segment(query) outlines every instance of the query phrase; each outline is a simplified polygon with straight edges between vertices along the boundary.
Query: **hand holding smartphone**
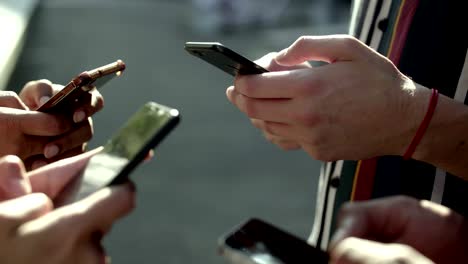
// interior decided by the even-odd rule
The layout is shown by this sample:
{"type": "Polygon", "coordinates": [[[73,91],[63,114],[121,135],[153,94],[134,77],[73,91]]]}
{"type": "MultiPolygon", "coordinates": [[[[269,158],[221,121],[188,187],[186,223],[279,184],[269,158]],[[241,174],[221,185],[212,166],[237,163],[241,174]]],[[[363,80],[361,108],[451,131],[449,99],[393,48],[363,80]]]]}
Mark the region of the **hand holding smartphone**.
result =
{"type": "Polygon", "coordinates": [[[241,55],[234,51],[217,42],[185,42],[185,50],[191,54],[209,63],[227,73],[233,76],[242,75],[259,74],[263,73],[268,72],[267,70],[241,55]]]}
{"type": "Polygon", "coordinates": [[[274,226],[259,219],[250,219],[219,239],[219,253],[233,264],[297,264],[301,263],[318,264],[327,264],[330,258],[327,253],[310,245],[305,241],[290,234],[274,226]]]}
{"type": "Polygon", "coordinates": [[[117,60],[116,62],[105,65],[92,70],[86,71],[73,78],[62,90],[53,96],[36,110],[39,111],[49,113],[54,113],[73,112],[79,99],[86,93],[90,91],[95,86],[100,87],[116,76],[121,76],[126,67],[124,62],[121,60],[117,60]]]}
{"type": "Polygon", "coordinates": [[[106,143],[103,150],[91,158],[86,167],[81,175],[77,175],[73,181],[69,183],[59,195],[54,202],[55,206],[61,206],[79,200],[104,187],[110,185],[119,184],[127,181],[129,175],[145,158],[150,150],[157,146],[177,125],[180,118],[178,110],[152,102],[148,102],[126,122],[124,126],[106,143]]]}

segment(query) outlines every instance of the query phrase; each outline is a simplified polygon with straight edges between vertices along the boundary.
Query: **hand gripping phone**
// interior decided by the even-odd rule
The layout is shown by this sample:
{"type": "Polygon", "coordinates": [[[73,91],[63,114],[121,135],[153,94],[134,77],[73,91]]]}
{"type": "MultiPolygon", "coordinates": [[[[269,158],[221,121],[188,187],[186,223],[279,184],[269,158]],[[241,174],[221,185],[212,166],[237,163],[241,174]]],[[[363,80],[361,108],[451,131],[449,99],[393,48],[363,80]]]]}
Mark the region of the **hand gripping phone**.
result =
{"type": "Polygon", "coordinates": [[[71,203],[81,199],[98,190],[106,186],[123,183],[127,181],[129,175],[145,158],[150,150],[157,146],[177,125],[180,118],[178,110],[152,102],[148,102],[128,120],[125,124],[105,145],[103,150],[91,158],[83,172],[72,180],[57,197],[54,202],[56,207],[71,203]]]}
{"type": "Polygon", "coordinates": [[[74,110],[76,103],[83,94],[91,90],[94,86],[99,88],[113,78],[122,74],[126,67],[124,62],[121,60],[117,60],[117,61],[92,70],[86,71],[73,78],[62,90],[53,96],[36,110],[39,111],[49,113],[53,113],[70,112],[74,110]]]}
{"type": "Polygon", "coordinates": [[[217,42],[185,42],[185,50],[191,54],[211,64],[225,72],[233,76],[242,75],[260,74],[263,73],[268,72],[267,70],[241,55],[217,42]]]}
{"type": "Polygon", "coordinates": [[[233,264],[302,264],[327,264],[329,260],[329,254],[310,245],[305,241],[290,234],[262,220],[253,218],[240,225],[219,240],[219,253],[233,264]]]}

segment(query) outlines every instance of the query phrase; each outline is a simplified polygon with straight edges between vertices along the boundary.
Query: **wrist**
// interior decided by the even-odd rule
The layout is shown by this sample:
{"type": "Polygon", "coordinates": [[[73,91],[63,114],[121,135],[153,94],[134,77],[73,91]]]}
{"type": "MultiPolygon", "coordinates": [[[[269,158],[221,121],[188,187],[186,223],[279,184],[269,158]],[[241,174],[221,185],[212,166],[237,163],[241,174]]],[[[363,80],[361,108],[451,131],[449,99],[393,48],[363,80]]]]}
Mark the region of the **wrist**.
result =
{"type": "MultiPolygon", "coordinates": [[[[395,141],[392,145],[391,153],[394,155],[403,155],[407,150],[419,128],[426,114],[431,96],[431,90],[410,80],[409,78],[405,77],[406,78],[403,82],[399,90],[400,97],[398,101],[400,105],[397,109],[400,111],[395,112],[397,118],[394,120],[389,121],[394,123],[390,124],[395,127],[397,136],[395,141]]],[[[416,151],[420,150],[417,146],[416,151]]],[[[425,136],[423,136],[424,141],[425,136]]]]}

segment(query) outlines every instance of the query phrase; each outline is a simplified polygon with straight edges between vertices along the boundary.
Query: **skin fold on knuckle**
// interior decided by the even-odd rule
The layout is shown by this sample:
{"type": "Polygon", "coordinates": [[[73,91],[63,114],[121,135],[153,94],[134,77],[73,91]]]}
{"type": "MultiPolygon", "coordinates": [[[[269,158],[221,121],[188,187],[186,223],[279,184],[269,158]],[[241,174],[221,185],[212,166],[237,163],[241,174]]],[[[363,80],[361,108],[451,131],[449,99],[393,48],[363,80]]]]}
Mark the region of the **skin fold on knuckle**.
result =
{"type": "Polygon", "coordinates": [[[45,130],[49,131],[49,133],[56,135],[60,135],[65,133],[69,131],[71,127],[71,123],[66,120],[55,116],[49,115],[47,119],[49,121],[43,124],[45,130]]]}
{"type": "Polygon", "coordinates": [[[11,91],[1,91],[0,94],[0,100],[1,104],[8,107],[12,107],[16,108],[23,105],[23,104],[20,98],[15,92],[11,91]]]}
{"type": "Polygon", "coordinates": [[[20,158],[14,155],[8,155],[1,158],[0,163],[0,169],[3,173],[5,175],[14,176],[18,178],[22,178],[23,169],[22,162],[20,158]]]}
{"type": "Polygon", "coordinates": [[[293,123],[294,123],[305,127],[309,129],[313,129],[321,125],[322,124],[322,120],[323,118],[321,117],[319,112],[314,109],[316,108],[310,106],[305,109],[291,113],[290,121],[291,119],[293,123]]]}
{"type": "Polygon", "coordinates": [[[355,52],[360,51],[364,48],[362,43],[356,38],[354,36],[348,35],[341,35],[339,36],[342,47],[350,52],[355,52]]]}
{"type": "Polygon", "coordinates": [[[253,118],[257,118],[258,116],[258,107],[255,99],[254,99],[241,95],[239,102],[239,106],[244,112],[248,117],[253,118]]]}
{"type": "Polygon", "coordinates": [[[252,96],[255,91],[255,86],[256,88],[255,81],[255,76],[242,76],[236,78],[234,84],[235,90],[239,93],[245,96],[252,96]]]}
{"type": "Polygon", "coordinates": [[[360,211],[360,203],[346,202],[341,207],[338,212],[338,220],[339,224],[341,224],[343,220],[349,217],[352,217],[355,213],[360,211]]]}

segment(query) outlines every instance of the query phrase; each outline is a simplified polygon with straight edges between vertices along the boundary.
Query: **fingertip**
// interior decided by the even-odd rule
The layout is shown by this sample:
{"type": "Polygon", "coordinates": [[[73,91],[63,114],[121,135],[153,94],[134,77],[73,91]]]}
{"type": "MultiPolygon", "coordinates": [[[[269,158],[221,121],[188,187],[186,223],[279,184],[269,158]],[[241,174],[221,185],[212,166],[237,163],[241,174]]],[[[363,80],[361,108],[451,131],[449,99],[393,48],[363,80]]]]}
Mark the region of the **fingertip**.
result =
{"type": "Polygon", "coordinates": [[[152,148],[147,154],[144,160],[146,162],[147,162],[153,159],[154,157],[154,151],[152,148]]]}
{"type": "Polygon", "coordinates": [[[126,215],[133,210],[136,206],[136,188],[134,184],[130,182],[125,182],[127,183],[112,186],[102,190],[103,193],[110,192],[106,194],[108,195],[102,194],[106,197],[101,197],[102,205],[107,204],[106,208],[109,208],[109,221],[113,221],[126,215]]]}
{"type": "Polygon", "coordinates": [[[45,158],[49,159],[54,157],[58,155],[60,153],[60,149],[58,145],[54,144],[48,144],[44,149],[43,153],[45,157],[45,158]]]}
{"type": "Polygon", "coordinates": [[[54,206],[52,201],[46,194],[42,193],[35,193],[31,194],[33,202],[34,200],[38,206],[38,207],[42,207],[44,213],[53,210],[54,206]]]}
{"type": "Polygon", "coordinates": [[[229,86],[226,91],[226,95],[228,99],[228,100],[232,102],[234,89],[234,86],[229,86]]]}
{"type": "Polygon", "coordinates": [[[37,83],[50,86],[51,88],[53,85],[53,84],[50,80],[46,79],[39,79],[41,80],[37,80],[37,83]]]}

